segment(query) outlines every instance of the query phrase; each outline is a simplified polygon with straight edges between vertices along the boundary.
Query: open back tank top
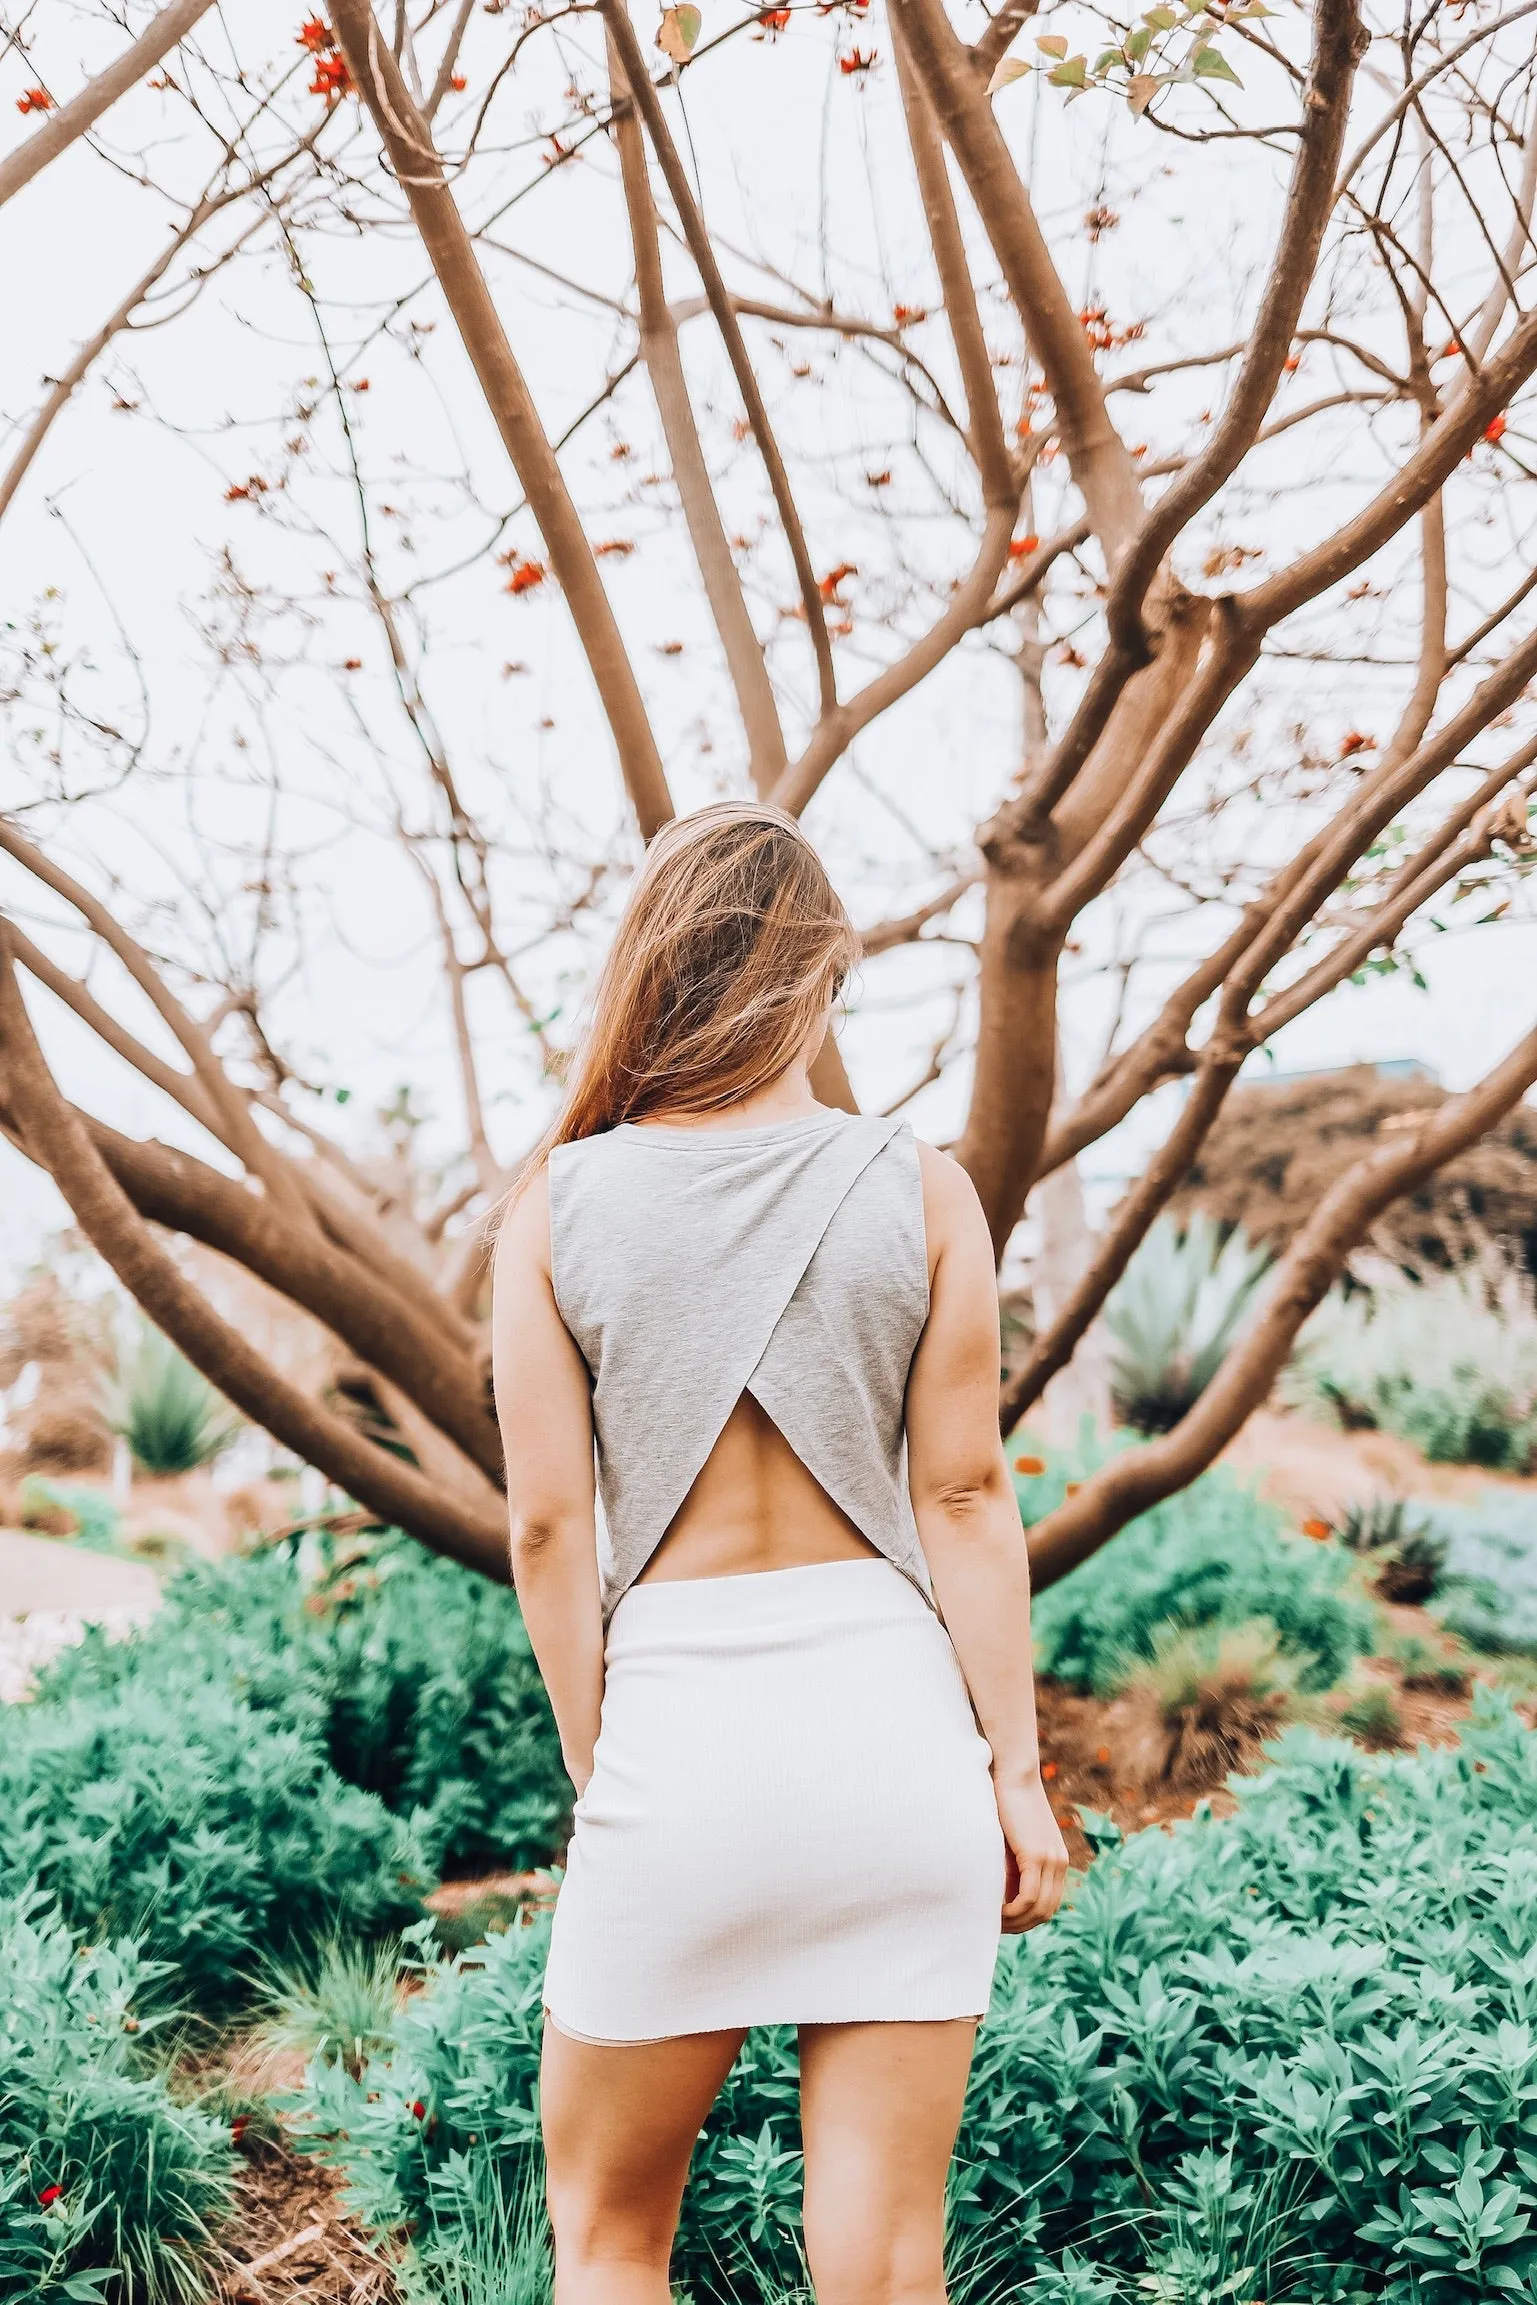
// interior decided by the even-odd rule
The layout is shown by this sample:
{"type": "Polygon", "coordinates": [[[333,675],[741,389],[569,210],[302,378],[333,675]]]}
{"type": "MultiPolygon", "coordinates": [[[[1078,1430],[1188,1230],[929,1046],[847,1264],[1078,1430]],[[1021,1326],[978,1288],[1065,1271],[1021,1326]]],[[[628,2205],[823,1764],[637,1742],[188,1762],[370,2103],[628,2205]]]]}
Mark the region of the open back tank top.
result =
{"type": "Polygon", "coordinates": [[[795,1453],[863,1536],[932,1599],[907,1485],[904,1401],[911,1360],[928,1313],[927,1255],[919,1161],[911,1128],[898,1120],[819,1113],[787,1123],[748,1129],[623,1126],[552,1150],[548,1167],[555,1302],[592,1378],[601,1520],[599,1547],[605,1619],[651,1559],[744,1391],[752,1394],[795,1453]]]}

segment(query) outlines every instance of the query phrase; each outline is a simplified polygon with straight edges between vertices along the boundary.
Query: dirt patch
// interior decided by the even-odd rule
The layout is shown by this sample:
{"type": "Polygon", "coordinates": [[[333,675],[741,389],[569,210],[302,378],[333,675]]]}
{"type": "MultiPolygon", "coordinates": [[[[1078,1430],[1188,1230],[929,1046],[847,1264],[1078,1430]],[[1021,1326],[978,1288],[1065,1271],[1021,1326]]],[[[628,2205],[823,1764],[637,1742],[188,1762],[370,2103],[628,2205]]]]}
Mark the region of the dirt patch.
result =
{"type": "Polygon", "coordinates": [[[281,2305],[300,2299],[331,2305],[398,2305],[399,2293],[388,2268],[342,2209],[340,2180],[314,2162],[293,2156],[280,2141],[253,2135],[242,2144],[236,2209],[214,2262],[214,2296],[230,2305],[281,2305]]]}

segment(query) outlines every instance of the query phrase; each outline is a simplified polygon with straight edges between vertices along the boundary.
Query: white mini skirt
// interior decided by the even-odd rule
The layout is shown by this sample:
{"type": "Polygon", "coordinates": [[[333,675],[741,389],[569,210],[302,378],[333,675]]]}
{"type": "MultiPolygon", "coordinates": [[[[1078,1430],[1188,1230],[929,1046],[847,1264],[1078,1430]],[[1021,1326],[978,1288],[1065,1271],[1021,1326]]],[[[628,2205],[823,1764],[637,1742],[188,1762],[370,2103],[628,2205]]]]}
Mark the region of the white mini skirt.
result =
{"type": "Polygon", "coordinates": [[[543,1997],[557,2028],[579,2039],[619,2045],[752,2025],[942,2020],[982,2016],[988,2004],[999,1936],[1006,1860],[984,1743],[949,1635],[912,1583],[884,1560],[854,1560],[724,1578],[639,1584],[624,1594],[609,1623],[604,1701],[593,1778],[579,1801],[552,1933],[543,1997]]]}

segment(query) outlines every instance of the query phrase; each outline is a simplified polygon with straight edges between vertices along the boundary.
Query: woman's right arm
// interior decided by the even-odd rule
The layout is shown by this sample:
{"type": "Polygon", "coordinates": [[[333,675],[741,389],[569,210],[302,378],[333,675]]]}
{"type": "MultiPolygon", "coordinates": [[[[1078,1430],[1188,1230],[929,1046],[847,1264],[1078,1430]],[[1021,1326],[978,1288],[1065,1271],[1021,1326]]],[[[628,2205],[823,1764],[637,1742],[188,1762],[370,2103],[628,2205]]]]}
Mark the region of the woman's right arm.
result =
{"type": "Polygon", "coordinates": [[[603,1691],[604,1643],[596,1544],[593,1428],[588,1370],[557,1309],[551,1275],[548,1174],[543,1167],[516,1199],[502,1227],[495,1258],[492,1329],[495,1396],[505,1455],[513,1577],[532,1645],[556,1718],[565,1765],[580,1795],[592,1773],[603,1691]]]}

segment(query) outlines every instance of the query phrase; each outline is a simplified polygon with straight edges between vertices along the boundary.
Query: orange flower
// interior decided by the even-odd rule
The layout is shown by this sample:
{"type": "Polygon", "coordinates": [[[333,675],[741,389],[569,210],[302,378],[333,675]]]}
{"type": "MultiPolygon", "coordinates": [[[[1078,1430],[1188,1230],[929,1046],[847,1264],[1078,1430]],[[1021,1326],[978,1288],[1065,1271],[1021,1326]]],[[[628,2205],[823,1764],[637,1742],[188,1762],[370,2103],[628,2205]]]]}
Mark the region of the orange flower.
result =
{"type": "Polygon", "coordinates": [[[758,21],[770,35],[776,35],[787,27],[791,18],[791,10],[787,7],[771,7],[761,11],[758,21]]]}
{"type": "Polygon", "coordinates": [[[1018,1474],[1030,1477],[1041,1475],[1046,1471],[1045,1461],[1040,1456],[1025,1454],[1016,1458],[1014,1462],[1014,1471],[1018,1474]]]}
{"type": "Polygon", "coordinates": [[[847,55],[839,58],[839,70],[845,76],[863,75],[872,70],[878,61],[878,53],[873,50],[867,53],[855,48],[847,55]]]}
{"type": "Polygon", "coordinates": [[[532,559],[521,559],[513,562],[509,579],[505,588],[511,594],[519,596],[543,584],[548,572],[544,565],[532,559]]]}
{"type": "Polygon", "coordinates": [[[451,90],[455,92],[463,92],[467,85],[466,75],[456,72],[450,76],[449,85],[451,90]]]}
{"type": "Polygon", "coordinates": [[[26,91],[17,101],[17,108],[23,115],[47,112],[53,108],[54,101],[47,91],[39,87],[34,87],[26,91]]]}
{"type": "Polygon", "coordinates": [[[314,18],[302,24],[295,42],[312,54],[319,55],[335,48],[335,36],[330,26],[322,19],[314,18]]]}
{"type": "Polygon", "coordinates": [[[1039,549],[1040,540],[1037,535],[1032,534],[1012,540],[1009,546],[1009,559],[1019,559],[1032,554],[1039,549]]]}
{"type": "Polygon", "coordinates": [[[1327,1520],[1315,1516],[1304,1520],[1301,1524],[1301,1530],[1304,1535],[1315,1541],[1325,1541],[1330,1538],[1333,1532],[1330,1524],[1327,1520]]]}
{"type": "Polygon", "coordinates": [[[855,564],[840,563],[819,581],[818,590],[823,601],[830,603],[837,600],[840,587],[846,578],[859,573],[855,564]]]}
{"type": "Polygon", "coordinates": [[[1043,1764],[1040,1773],[1043,1781],[1051,1781],[1058,1775],[1058,1766],[1053,1761],[1043,1764]]]}

